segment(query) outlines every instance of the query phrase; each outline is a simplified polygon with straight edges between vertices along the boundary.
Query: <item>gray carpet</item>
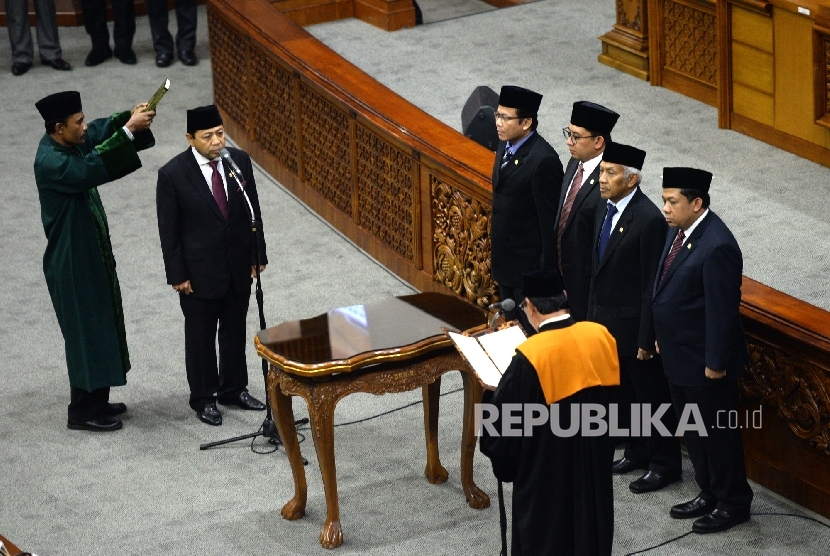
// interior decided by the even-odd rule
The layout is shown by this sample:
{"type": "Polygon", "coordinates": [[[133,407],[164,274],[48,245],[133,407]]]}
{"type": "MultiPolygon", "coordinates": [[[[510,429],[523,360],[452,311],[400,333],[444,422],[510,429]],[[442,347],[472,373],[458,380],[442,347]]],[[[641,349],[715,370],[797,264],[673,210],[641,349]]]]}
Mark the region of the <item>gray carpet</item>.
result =
{"type": "MultiPolygon", "coordinates": [[[[113,60],[93,69],[81,65],[90,45],[82,28],[61,28],[65,56],[77,69],[68,74],[37,66],[23,77],[11,77],[9,50],[0,49],[0,115],[7,134],[0,180],[6,214],[0,221],[0,308],[0,374],[3,390],[0,416],[0,532],[22,547],[42,555],[222,554],[497,554],[498,520],[495,506],[481,512],[467,508],[459,481],[460,381],[456,375],[444,379],[440,429],[442,460],[451,475],[446,484],[432,487],[423,477],[422,407],[416,405],[369,421],[336,428],[338,477],[345,544],[334,553],[319,548],[317,538],[326,513],[317,460],[309,439],[302,444],[309,486],[308,515],[297,523],[281,520],[279,510],[294,491],[285,454],[256,455],[245,442],[199,452],[201,443],[255,431],[263,414],[227,409],[223,427],[202,425],[187,406],[182,321],[175,294],[165,282],[156,229],[154,190],[156,169],[184,148],[185,109],[210,102],[212,96],[204,7],[200,11],[197,68],[155,68],[146,18],[138,18],[137,44],[138,66],[128,67],[113,60]],[[133,367],[128,385],[113,391],[113,399],[129,404],[124,430],[104,435],[66,430],[68,389],[61,337],[43,278],[41,260],[45,245],[31,163],[43,128],[33,103],[46,94],[71,87],[82,91],[88,116],[100,117],[145,100],[166,76],[174,82],[154,124],[158,145],[142,154],[144,168],[100,190],[107,209],[122,288],[133,367]]],[[[542,2],[391,34],[376,34],[371,27],[350,22],[315,28],[346,40],[351,30],[388,51],[415,50],[410,38],[438,43],[429,72],[413,61],[412,79],[396,78],[398,88],[455,126],[466,94],[477,84],[521,80],[547,94],[543,132],[553,139],[568,111],[556,99],[584,96],[607,102],[650,94],[646,101],[656,108],[674,107],[686,118],[670,127],[658,113],[645,120],[641,130],[622,126],[629,140],[642,137],[645,147],[655,152],[669,129],[688,136],[688,148],[653,153],[654,169],[660,160],[709,163],[725,160],[724,145],[750,146],[725,150],[736,165],[755,152],[771,157],[740,181],[738,167],[719,166],[715,200],[735,226],[746,206],[730,206],[728,193],[735,188],[734,203],[752,199],[754,213],[778,216],[782,230],[755,235],[757,245],[742,235],[748,265],[760,272],[766,265],[794,278],[799,273],[780,261],[776,244],[784,240],[793,255],[810,250],[806,224],[820,234],[826,227],[818,178],[827,172],[731,133],[712,131],[713,112],[660,89],[651,89],[594,63],[598,44],[591,38],[610,27],[611,3],[586,0],[579,4],[603,14],[596,19],[568,15],[564,3],[542,2]],[[555,55],[559,82],[548,90],[542,86],[552,68],[514,73],[514,60],[500,46],[529,38],[530,30],[537,34],[539,61],[555,55]],[[800,175],[803,198],[761,188],[768,176],[800,175]],[[570,78],[563,64],[583,60],[587,67],[570,78]],[[564,56],[580,36],[586,51],[564,56]],[[776,256],[761,266],[754,260],[759,252],[776,256]],[[474,57],[466,50],[474,43],[485,47],[474,57]],[[457,72],[464,51],[469,70],[457,72]],[[621,89],[601,92],[599,83],[621,89]]],[[[268,324],[315,315],[333,308],[412,292],[411,288],[341,237],[261,171],[257,175],[271,264],[262,276],[268,324]]],[[[802,519],[759,516],[726,535],[688,536],[648,554],[826,554],[830,535],[825,527],[802,519]]],[[[634,496],[625,487],[633,477],[617,477],[615,554],[624,554],[663,542],[686,532],[690,524],[669,519],[667,507],[697,494],[686,461],[684,481],[654,495],[634,496]]],[[[346,423],[418,401],[418,392],[386,396],[352,395],[339,403],[335,422],[346,423]]],[[[753,512],[803,512],[758,487],[753,512]]],[[[496,489],[486,461],[477,456],[474,470],[477,484],[494,497],[496,489]]],[[[249,347],[249,370],[253,395],[264,397],[258,359],[249,347]]],[[[822,282],[817,265],[805,283],[822,282]]],[[[256,332],[254,307],[248,319],[250,336],[256,332]]],[[[294,403],[297,418],[306,414],[300,399],[294,403]]],[[[373,65],[370,52],[359,63],[373,65]]]]}

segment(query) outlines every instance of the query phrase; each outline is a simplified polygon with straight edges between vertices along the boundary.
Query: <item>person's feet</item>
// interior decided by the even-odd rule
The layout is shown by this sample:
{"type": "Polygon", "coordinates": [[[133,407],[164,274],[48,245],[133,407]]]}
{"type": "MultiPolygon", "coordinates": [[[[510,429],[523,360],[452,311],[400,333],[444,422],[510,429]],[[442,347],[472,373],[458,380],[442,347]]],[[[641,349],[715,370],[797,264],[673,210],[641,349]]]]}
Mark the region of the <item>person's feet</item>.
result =
{"type": "Polygon", "coordinates": [[[206,405],[201,411],[196,411],[198,419],[205,423],[214,426],[220,426],[222,423],[222,416],[215,404],[211,403],[206,405]]]}
{"type": "Polygon", "coordinates": [[[12,64],[11,72],[15,76],[19,76],[24,74],[30,69],[32,65],[31,63],[16,62],[12,64]]]}
{"type": "Polygon", "coordinates": [[[93,48],[87,56],[85,60],[85,65],[89,67],[96,66],[113,57],[113,53],[109,46],[98,48],[93,48]]]}
{"type": "Polygon", "coordinates": [[[189,66],[194,66],[198,64],[198,59],[193,51],[179,51],[179,59],[184,65],[189,66]]]}
{"type": "Polygon", "coordinates": [[[42,65],[48,66],[56,70],[61,71],[71,71],[72,69],[71,65],[67,62],[61,58],[51,59],[53,60],[48,60],[41,58],[42,65]]]}
{"type": "Polygon", "coordinates": [[[73,430],[84,430],[96,432],[108,432],[117,430],[122,428],[123,424],[122,421],[105,416],[99,418],[83,422],[70,419],[67,422],[67,428],[73,430]]]}
{"type": "Polygon", "coordinates": [[[246,390],[244,390],[236,397],[229,399],[219,399],[219,403],[223,405],[234,405],[243,409],[260,411],[266,408],[265,404],[255,398],[246,390]]]}
{"type": "Polygon", "coordinates": [[[170,66],[173,60],[173,54],[171,53],[164,52],[157,54],[155,63],[157,67],[164,68],[170,66]]]}
{"type": "Polygon", "coordinates": [[[122,49],[116,48],[114,54],[117,59],[124,64],[131,65],[135,65],[137,62],[137,58],[132,48],[127,48],[122,49]]]}

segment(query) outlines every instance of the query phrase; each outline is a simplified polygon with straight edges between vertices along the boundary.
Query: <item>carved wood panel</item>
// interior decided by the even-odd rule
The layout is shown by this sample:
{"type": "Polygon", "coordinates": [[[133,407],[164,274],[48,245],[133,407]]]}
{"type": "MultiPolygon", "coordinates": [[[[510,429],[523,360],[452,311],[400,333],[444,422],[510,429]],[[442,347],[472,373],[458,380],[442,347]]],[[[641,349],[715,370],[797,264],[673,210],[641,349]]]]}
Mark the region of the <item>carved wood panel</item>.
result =
{"type": "Polygon", "coordinates": [[[226,23],[215,10],[208,10],[208,20],[210,28],[210,49],[213,78],[214,102],[224,110],[234,121],[248,129],[249,123],[249,48],[245,36],[226,23]]]}
{"type": "Polygon", "coordinates": [[[348,215],[352,215],[352,184],[353,180],[349,131],[350,125],[348,114],[338,108],[306,85],[301,83],[300,92],[302,139],[302,153],[306,185],[321,195],[338,209],[348,215]]]}
{"type": "Polygon", "coordinates": [[[814,26],[814,65],[815,69],[814,78],[815,82],[814,86],[816,103],[816,124],[830,129],[830,34],[830,29],[818,28],[814,26]]]}
{"type": "Polygon", "coordinates": [[[281,67],[259,49],[251,48],[251,63],[257,70],[252,77],[252,114],[254,138],[257,143],[278,160],[281,165],[296,175],[299,171],[297,141],[297,119],[295,96],[295,81],[291,73],[281,67]]]}
{"type": "Polygon", "coordinates": [[[642,24],[644,3],[639,1],[632,2],[631,0],[617,0],[616,4],[617,18],[617,23],[625,27],[641,32],[643,32],[646,26],[642,24]]]}
{"type": "Polygon", "coordinates": [[[714,14],[671,0],[663,0],[663,55],[664,67],[716,88],[718,75],[716,18],[714,14]]]}
{"type": "Polygon", "coordinates": [[[359,211],[358,224],[399,255],[409,261],[415,261],[415,231],[413,165],[413,157],[394,146],[390,143],[361,125],[356,125],[357,186],[359,211]]]}
{"type": "Polygon", "coordinates": [[[803,359],[792,355],[754,338],[748,338],[747,346],[749,355],[749,360],[746,368],[748,372],[743,379],[743,387],[746,394],[776,408],[779,415],[785,419],[793,433],[830,455],[830,372],[803,359]]]}
{"type": "Polygon", "coordinates": [[[496,285],[491,279],[491,250],[489,233],[490,219],[490,209],[468,195],[443,182],[436,175],[430,175],[430,186],[432,203],[434,279],[460,295],[480,306],[484,307],[492,303],[496,285]]]}

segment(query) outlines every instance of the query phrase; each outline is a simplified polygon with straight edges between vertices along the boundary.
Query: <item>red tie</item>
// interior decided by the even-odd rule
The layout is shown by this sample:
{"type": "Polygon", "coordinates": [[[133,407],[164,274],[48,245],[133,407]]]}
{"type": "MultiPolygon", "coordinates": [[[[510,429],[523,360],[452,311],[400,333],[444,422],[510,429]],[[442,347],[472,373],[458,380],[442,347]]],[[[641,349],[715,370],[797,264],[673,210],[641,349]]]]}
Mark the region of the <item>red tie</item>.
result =
{"type": "Polygon", "coordinates": [[[228,212],[228,206],[223,181],[218,169],[218,161],[211,161],[209,164],[213,170],[211,179],[213,196],[225,220],[227,220],[228,212]]]}
{"type": "Polygon", "coordinates": [[[679,230],[677,235],[665,260],[663,266],[658,284],[659,285],[662,281],[668,269],[682,246],[685,236],[684,231],[679,230]]]}
{"type": "Polygon", "coordinates": [[[575,198],[582,183],[584,171],[583,162],[579,162],[572,184],[568,193],[561,212],[557,233],[557,249],[559,260],[560,273],[561,271],[561,244],[562,238],[575,198]]]}

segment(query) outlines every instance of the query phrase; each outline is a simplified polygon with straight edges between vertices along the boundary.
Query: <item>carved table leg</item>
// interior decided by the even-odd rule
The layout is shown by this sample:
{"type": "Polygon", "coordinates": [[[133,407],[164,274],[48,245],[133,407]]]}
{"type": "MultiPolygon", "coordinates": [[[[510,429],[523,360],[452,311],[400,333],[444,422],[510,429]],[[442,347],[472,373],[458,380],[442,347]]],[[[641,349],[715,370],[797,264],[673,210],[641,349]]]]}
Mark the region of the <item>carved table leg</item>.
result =
{"type": "Polygon", "coordinates": [[[462,487],[470,507],[476,509],[483,509],[490,506],[490,497],[475,485],[473,477],[473,461],[477,439],[474,428],[474,405],[481,402],[483,394],[483,388],[477,379],[472,377],[468,372],[462,371],[462,376],[464,392],[463,423],[462,431],[461,466],[460,470],[462,487]]]}
{"type": "Polygon", "coordinates": [[[321,531],[319,539],[321,544],[324,548],[335,548],[341,545],[343,541],[343,535],[339,515],[339,504],[334,453],[334,407],[338,399],[323,386],[319,386],[312,392],[312,399],[309,405],[309,413],[311,429],[321,471],[326,500],[327,511],[325,523],[321,531]]]}
{"type": "Polygon", "coordinates": [[[426,442],[427,462],[424,473],[430,484],[443,484],[448,478],[448,472],[440,463],[438,443],[438,422],[441,378],[439,377],[433,382],[422,387],[424,412],[424,421],[426,442]]]}
{"type": "Polygon", "coordinates": [[[299,446],[292,404],[292,397],[284,394],[277,379],[269,380],[269,395],[278,431],[291,467],[294,482],[295,492],[294,497],[282,507],[281,515],[284,519],[291,520],[299,519],[304,516],[307,499],[307,488],[305,472],[299,446]]]}

